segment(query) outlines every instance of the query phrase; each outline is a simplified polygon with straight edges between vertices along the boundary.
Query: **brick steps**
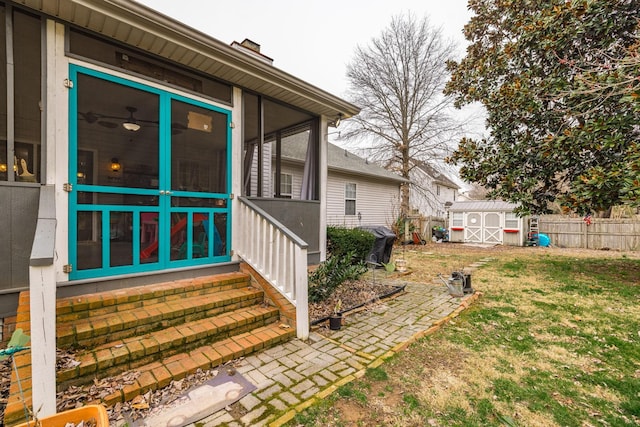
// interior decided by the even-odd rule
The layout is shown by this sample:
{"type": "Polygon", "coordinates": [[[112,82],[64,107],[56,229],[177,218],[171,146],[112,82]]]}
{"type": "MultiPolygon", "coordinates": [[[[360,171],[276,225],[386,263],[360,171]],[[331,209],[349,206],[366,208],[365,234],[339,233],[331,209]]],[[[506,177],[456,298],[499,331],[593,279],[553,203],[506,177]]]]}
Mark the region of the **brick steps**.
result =
{"type": "Polygon", "coordinates": [[[217,342],[213,344],[196,348],[188,352],[183,352],[157,362],[147,364],[137,369],[141,373],[134,384],[126,386],[122,389],[103,398],[103,402],[109,406],[122,402],[130,400],[139,395],[166,386],[173,380],[179,380],[195,372],[199,369],[208,369],[222,364],[226,362],[287,341],[295,336],[295,331],[291,328],[287,329],[281,328],[278,323],[267,325],[217,342]]]}
{"type": "Polygon", "coordinates": [[[224,339],[278,321],[279,313],[277,308],[255,306],[223,313],[219,315],[177,325],[107,343],[76,354],[75,359],[80,363],[77,367],[57,372],[58,389],[64,389],[70,385],[85,384],[98,375],[103,377],[114,375],[120,372],[139,367],[151,362],[193,349],[205,343],[224,339]]]}
{"type": "Polygon", "coordinates": [[[264,299],[263,292],[253,288],[245,288],[220,291],[210,294],[181,298],[174,298],[160,302],[150,301],[143,305],[125,308],[118,307],[117,311],[111,311],[105,314],[98,310],[90,317],[84,317],[77,320],[61,321],[58,317],[57,332],[57,345],[62,348],[72,346],[76,348],[85,348],[103,344],[107,342],[135,335],[143,334],[155,329],[168,327],[189,321],[205,318],[227,311],[262,303],[264,299]]]}
{"type": "MultiPolygon", "coordinates": [[[[131,399],[150,390],[159,389],[200,369],[208,369],[288,340],[295,336],[295,326],[283,328],[283,323],[291,325],[291,313],[296,310],[288,303],[274,296],[272,289],[265,289],[264,283],[255,281],[253,272],[232,272],[218,275],[57,299],[57,346],[73,353],[78,366],[57,371],[57,389],[61,391],[72,385],[90,384],[96,379],[114,376],[130,370],[139,372],[136,382],[103,398],[103,404],[110,405],[131,399]]],[[[4,416],[4,425],[9,427],[25,421],[23,401],[31,407],[31,354],[26,351],[16,356],[22,395],[13,372],[11,389],[4,416]]],[[[29,296],[26,292],[21,294],[18,315],[19,326],[29,335],[29,296]]]]}
{"type": "Polygon", "coordinates": [[[56,303],[57,309],[57,319],[59,323],[73,322],[79,319],[97,316],[115,312],[121,312],[175,299],[204,295],[217,291],[242,288],[248,286],[248,279],[245,274],[235,272],[211,276],[207,276],[194,279],[187,279],[157,284],[103,292],[79,296],[58,299],[56,303]]]}

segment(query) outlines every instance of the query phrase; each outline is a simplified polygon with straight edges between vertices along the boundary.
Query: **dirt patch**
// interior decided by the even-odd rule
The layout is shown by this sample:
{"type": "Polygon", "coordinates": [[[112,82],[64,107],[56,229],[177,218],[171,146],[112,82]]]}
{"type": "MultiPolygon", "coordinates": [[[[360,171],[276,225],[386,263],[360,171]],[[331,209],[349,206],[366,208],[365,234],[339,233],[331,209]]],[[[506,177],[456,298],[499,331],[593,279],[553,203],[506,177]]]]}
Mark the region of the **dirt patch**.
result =
{"type": "Polygon", "coordinates": [[[362,420],[367,418],[369,409],[366,408],[360,405],[355,402],[347,400],[341,400],[336,402],[336,409],[345,417],[341,420],[348,425],[359,425],[358,422],[362,420]]]}
{"type": "Polygon", "coordinates": [[[316,303],[309,304],[311,323],[316,323],[321,320],[325,319],[333,313],[336,306],[340,302],[340,312],[347,312],[367,304],[373,304],[377,302],[382,298],[399,289],[398,285],[395,285],[381,282],[380,279],[373,281],[369,273],[367,278],[362,280],[346,282],[339,286],[331,296],[324,301],[316,303]]]}

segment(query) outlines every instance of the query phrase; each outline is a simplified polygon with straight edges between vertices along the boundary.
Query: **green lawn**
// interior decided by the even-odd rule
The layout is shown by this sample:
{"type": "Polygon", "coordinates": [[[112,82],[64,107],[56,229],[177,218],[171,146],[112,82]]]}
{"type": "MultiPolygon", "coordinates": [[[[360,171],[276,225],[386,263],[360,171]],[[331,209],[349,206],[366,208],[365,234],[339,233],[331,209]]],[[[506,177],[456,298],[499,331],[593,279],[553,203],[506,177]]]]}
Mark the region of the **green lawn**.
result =
{"type": "MultiPolygon", "coordinates": [[[[326,426],[640,426],[640,261],[621,254],[598,252],[576,254],[558,249],[540,250],[530,248],[481,254],[495,258],[492,262],[473,273],[473,286],[484,294],[473,306],[436,333],[416,343],[359,379],[342,387],[327,399],[299,414],[289,425],[326,426]]],[[[467,254],[436,250],[430,252],[406,254],[413,266],[429,264],[444,271],[462,260],[467,264],[475,258],[467,254]]],[[[415,278],[435,277],[436,271],[416,271],[415,278]]]]}

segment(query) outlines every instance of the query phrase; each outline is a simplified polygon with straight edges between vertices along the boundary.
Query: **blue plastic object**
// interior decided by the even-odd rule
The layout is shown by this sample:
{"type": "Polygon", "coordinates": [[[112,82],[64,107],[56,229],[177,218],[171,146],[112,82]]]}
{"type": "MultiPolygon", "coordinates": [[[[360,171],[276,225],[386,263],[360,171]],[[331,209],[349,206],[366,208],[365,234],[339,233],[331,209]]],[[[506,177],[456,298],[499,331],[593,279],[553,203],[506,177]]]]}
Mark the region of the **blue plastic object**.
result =
{"type": "Polygon", "coordinates": [[[545,234],[538,234],[538,238],[539,246],[544,247],[549,247],[551,242],[550,241],[550,237],[545,234]]]}

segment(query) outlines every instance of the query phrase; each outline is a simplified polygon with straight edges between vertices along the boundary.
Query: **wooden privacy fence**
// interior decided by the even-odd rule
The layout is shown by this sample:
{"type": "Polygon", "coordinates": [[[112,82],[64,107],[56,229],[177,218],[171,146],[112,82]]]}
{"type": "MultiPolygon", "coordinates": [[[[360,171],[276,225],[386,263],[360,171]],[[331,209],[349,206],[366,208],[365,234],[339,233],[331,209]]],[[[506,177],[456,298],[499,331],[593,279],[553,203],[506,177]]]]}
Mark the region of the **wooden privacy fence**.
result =
{"type": "Polygon", "coordinates": [[[640,250],[640,219],[610,219],[592,218],[589,226],[582,218],[569,218],[562,216],[549,215],[539,217],[539,224],[540,232],[550,237],[551,244],[558,247],[619,250],[624,251],[631,251],[640,250]]]}
{"type": "MultiPolygon", "coordinates": [[[[437,217],[433,216],[424,217],[419,215],[411,215],[407,217],[407,218],[414,228],[414,230],[420,232],[422,236],[425,240],[430,241],[432,236],[432,229],[436,226],[446,228],[446,222],[444,218],[437,217]]],[[[411,240],[411,236],[405,231],[406,237],[407,240],[411,240]]]]}

